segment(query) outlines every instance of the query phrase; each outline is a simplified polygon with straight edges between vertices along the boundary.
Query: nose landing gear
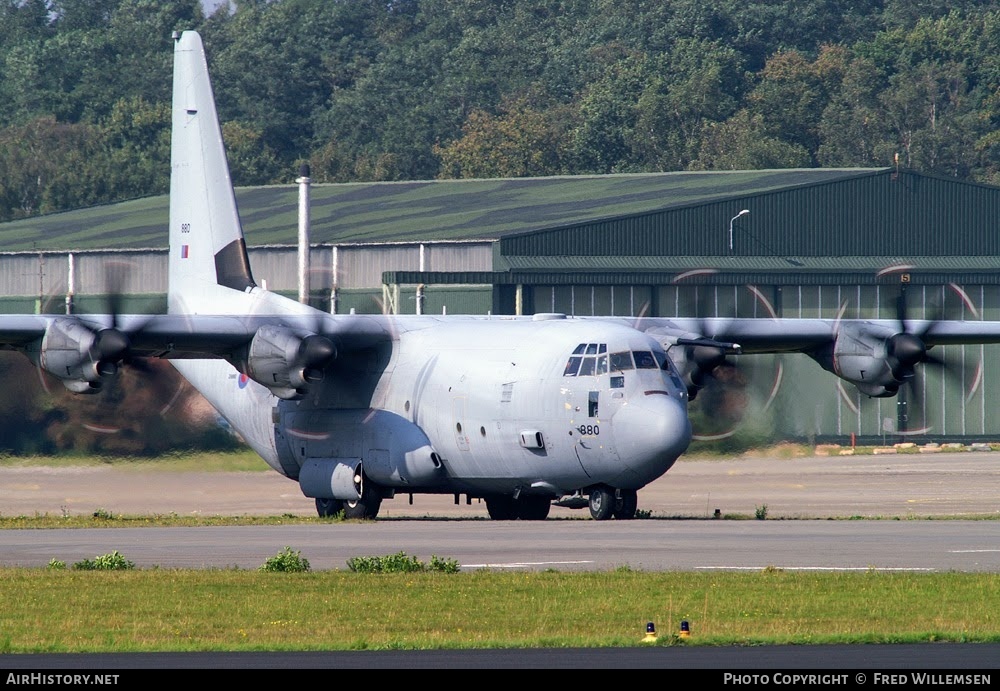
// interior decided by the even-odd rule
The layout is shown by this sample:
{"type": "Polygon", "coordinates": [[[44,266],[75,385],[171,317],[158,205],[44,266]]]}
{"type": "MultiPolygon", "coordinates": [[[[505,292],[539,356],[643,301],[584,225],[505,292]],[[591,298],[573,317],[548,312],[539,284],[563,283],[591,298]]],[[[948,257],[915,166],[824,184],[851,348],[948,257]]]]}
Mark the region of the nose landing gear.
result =
{"type": "Polygon", "coordinates": [[[629,520],[635,518],[637,510],[637,491],[624,489],[616,490],[605,485],[592,490],[589,495],[589,509],[593,520],[608,520],[612,518],[623,520],[629,520]]]}

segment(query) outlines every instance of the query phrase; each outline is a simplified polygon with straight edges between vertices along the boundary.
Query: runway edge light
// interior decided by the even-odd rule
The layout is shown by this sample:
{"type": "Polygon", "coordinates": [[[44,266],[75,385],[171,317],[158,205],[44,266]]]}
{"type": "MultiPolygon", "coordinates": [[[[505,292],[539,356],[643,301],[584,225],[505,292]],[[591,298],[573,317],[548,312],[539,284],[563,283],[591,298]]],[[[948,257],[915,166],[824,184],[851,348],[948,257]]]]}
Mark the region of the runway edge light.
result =
{"type": "Polygon", "coordinates": [[[682,620],[680,626],[680,631],[679,636],[682,638],[686,638],[690,636],[690,629],[688,620],[682,620]]]}
{"type": "Polygon", "coordinates": [[[641,640],[644,642],[655,642],[657,639],[654,622],[648,622],[646,625],[646,632],[644,638],[641,640]]]}

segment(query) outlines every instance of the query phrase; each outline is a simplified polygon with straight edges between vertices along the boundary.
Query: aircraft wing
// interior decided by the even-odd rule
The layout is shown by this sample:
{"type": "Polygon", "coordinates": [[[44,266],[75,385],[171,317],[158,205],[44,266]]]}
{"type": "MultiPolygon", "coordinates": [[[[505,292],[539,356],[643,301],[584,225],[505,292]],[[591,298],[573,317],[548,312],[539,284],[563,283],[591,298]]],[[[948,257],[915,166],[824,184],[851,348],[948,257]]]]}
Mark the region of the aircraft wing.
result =
{"type": "Polygon", "coordinates": [[[302,313],[246,315],[189,315],[181,314],[139,315],[95,314],[81,315],[0,315],[0,349],[21,351],[37,366],[61,380],[67,388],[78,393],[89,393],[99,390],[102,377],[115,373],[119,363],[130,357],[153,357],[167,359],[226,359],[238,366],[250,352],[283,360],[290,369],[320,366],[342,352],[359,349],[392,339],[394,331],[388,320],[380,315],[331,315],[304,307],[302,313]]]}
{"type": "Polygon", "coordinates": [[[742,353],[759,353],[810,352],[834,343],[843,335],[869,334],[887,339],[898,333],[917,334],[927,348],[940,345],[1000,343],[1000,322],[992,321],[900,320],[882,319],[862,320],[854,319],[745,318],[645,318],[631,321],[637,329],[656,335],[668,335],[682,338],[695,336],[739,345],[742,353]]]}

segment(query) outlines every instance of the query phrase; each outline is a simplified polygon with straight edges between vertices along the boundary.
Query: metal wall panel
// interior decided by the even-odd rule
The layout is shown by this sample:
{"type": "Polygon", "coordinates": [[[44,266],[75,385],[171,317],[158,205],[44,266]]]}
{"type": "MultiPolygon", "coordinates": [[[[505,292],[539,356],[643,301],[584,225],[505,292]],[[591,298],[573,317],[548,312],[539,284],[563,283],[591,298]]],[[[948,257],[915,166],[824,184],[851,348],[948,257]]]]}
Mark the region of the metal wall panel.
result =
{"type": "Polygon", "coordinates": [[[767,256],[1000,256],[1000,235],[995,230],[1000,211],[1000,188],[911,173],[887,171],[838,181],[800,186],[721,201],[578,224],[502,238],[499,247],[503,256],[725,256],[744,257],[767,256]],[[733,220],[740,209],[750,209],[750,214],[733,220]],[[729,244],[730,222],[733,226],[733,250],[729,244]]]}
{"type": "Polygon", "coordinates": [[[397,270],[419,270],[419,247],[414,245],[382,245],[374,248],[358,246],[339,247],[337,251],[337,268],[336,283],[339,288],[369,288],[381,285],[381,276],[384,271],[397,270]]]}
{"type": "Polygon", "coordinates": [[[424,243],[425,265],[424,271],[455,271],[459,272],[476,271],[493,271],[493,242],[481,242],[479,243],[424,243]]]}

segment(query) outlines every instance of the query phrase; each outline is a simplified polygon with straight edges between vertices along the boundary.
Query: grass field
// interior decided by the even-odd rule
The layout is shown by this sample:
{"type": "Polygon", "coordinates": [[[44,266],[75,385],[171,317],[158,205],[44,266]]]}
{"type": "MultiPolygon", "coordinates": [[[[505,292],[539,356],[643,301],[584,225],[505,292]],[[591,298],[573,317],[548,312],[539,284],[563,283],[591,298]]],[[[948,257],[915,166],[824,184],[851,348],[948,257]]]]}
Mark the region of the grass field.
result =
{"type": "Polygon", "coordinates": [[[773,570],[757,573],[648,573],[625,570],[595,573],[430,572],[370,574],[341,570],[295,573],[274,573],[246,570],[166,570],[93,571],[38,569],[0,569],[0,653],[147,651],[400,649],[556,647],[614,647],[643,645],[647,622],[654,622],[658,645],[729,645],[922,642],[939,641],[1000,642],[1000,576],[994,574],[808,573],[773,570]],[[688,621],[690,637],[679,637],[680,622],[688,621]]]}
{"type": "MultiPolygon", "coordinates": [[[[602,647],[653,645],[738,645],[846,643],[1000,642],[1000,575],[987,573],[795,572],[771,568],[758,572],[643,572],[626,568],[605,572],[461,572],[357,573],[348,569],[279,573],[248,569],[166,569],[85,570],[70,564],[62,568],[0,568],[0,653],[155,651],[602,647]],[[656,642],[644,641],[648,621],[656,623],[656,642]],[[689,622],[691,637],[679,637],[680,622],[689,622]]],[[[244,525],[337,520],[290,516],[238,517],[116,516],[96,515],[77,517],[0,517],[0,529],[64,527],[136,527],[144,525],[244,525]]],[[[3,458],[2,465],[88,465],[111,463],[140,470],[267,470],[250,451],[230,454],[183,455],[156,460],[91,458],[3,458]]]]}

